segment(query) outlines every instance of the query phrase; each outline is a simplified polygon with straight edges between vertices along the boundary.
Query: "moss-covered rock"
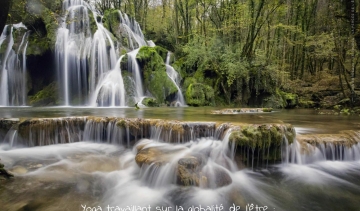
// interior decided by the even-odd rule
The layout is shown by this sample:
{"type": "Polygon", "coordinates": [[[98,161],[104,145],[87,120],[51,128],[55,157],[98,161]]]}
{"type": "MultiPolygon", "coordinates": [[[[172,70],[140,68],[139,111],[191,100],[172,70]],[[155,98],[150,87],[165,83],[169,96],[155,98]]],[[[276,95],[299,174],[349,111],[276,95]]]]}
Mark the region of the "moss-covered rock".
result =
{"type": "Polygon", "coordinates": [[[142,102],[142,104],[148,107],[159,107],[159,103],[155,100],[157,99],[151,98],[144,98],[142,102]]]}
{"type": "Polygon", "coordinates": [[[3,178],[8,179],[14,177],[13,175],[6,170],[4,165],[1,163],[0,164],[0,179],[3,178]]]}
{"type": "Polygon", "coordinates": [[[93,35],[97,30],[97,24],[96,22],[98,18],[102,18],[98,16],[96,17],[94,17],[94,14],[90,11],[87,13],[89,14],[90,30],[93,35]]]}
{"type": "Polygon", "coordinates": [[[166,61],[168,50],[167,50],[164,48],[160,46],[155,46],[154,48],[157,52],[162,58],[165,63],[166,61]]]}
{"type": "MultiPolygon", "coordinates": [[[[263,99],[263,105],[264,107],[281,108],[293,108],[299,105],[299,99],[297,94],[290,93],[282,91],[277,89],[275,92],[268,97],[263,99]]],[[[303,103],[305,103],[304,100],[303,103]]]]}
{"type": "Polygon", "coordinates": [[[285,104],[285,108],[293,108],[297,106],[298,104],[298,95],[296,94],[284,92],[280,91],[280,93],[282,97],[285,104]]]}
{"type": "Polygon", "coordinates": [[[108,9],[110,10],[106,10],[102,19],[104,27],[108,29],[111,33],[113,33],[115,37],[119,39],[122,37],[121,34],[120,28],[119,26],[121,22],[120,23],[120,18],[119,11],[115,9],[108,9]]]}
{"type": "MultiPolygon", "coordinates": [[[[106,10],[102,19],[103,24],[105,28],[109,30],[114,37],[114,39],[118,40],[121,47],[128,50],[132,50],[140,47],[136,40],[133,36],[132,33],[129,33],[129,28],[121,23],[120,13],[119,10],[115,9],[108,9],[110,10],[106,10]]],[[[129,18],[132,19],[132,17],[129,18]]]]}
{"type": "Polygon", "coordinates": [[[186,101],[188,105],[195,106],[205,106],[212,105],[213,100],[214,96],[214,90],[209,86],[199,83],[193,83],[195,84],[190,84],[187,88],[185,96],[186,101]]]}
{"type": "Polygon", "coordinates": [[[155,48],[144,46],[139,51],[136,57],[143,71],[144,79],[144,85],[147,90],[154,96],[159,103],[164,103],[166,97],[177,92],[177,88],[171,80],[167,75],[166,71],[166,67],[162,58],[157,52],[155,48]]]}
{"type": "Polygon", "coordinates": [[[15,0],[12,7],[10,15],[15,18],[9,20],[14,23],[23,22],[28,29],[32,31],[29,37],[29,42],[27,51],[27,55],[40,55],[50,49],[54,48],[56,40],[56,32],[58,27],[58,23],[59,13],[61,12],[62,4],[62,0],[56,0],[52,1],[48,0],[43,1],[37,0],[28,1],[22,0],[15,0]]]}
{"type": "Polygon", "coordinates": [[[58,87],[57,83],[55,81],[47,86],[42,90],[37,93],[33,96],[30,97],[30,105],[35,106],[40,106],[55,105],[59,104],[58,87]]]}
{"type": "Polygon", "coordinates": [[[248,125],[240,126],[240,129],[233,131],[229,139],[231,143],[235,144],[239,152],[243,152],[248,150],[251,152],[249,155],[245,153],[241,155],[243,161],[249,161],[254,155],[258,155],[259,159],[266,160],[270,160],[281,161],[281,146],[284,141],[284,136],[289,144],[293,143],[296,135],[294,128],[290,125],[286,124],[267,124],[259,125],[255,124],[253,125],[248,125]],[[251,153],[255,151],[258,153],[253,153],[251,153]]]}

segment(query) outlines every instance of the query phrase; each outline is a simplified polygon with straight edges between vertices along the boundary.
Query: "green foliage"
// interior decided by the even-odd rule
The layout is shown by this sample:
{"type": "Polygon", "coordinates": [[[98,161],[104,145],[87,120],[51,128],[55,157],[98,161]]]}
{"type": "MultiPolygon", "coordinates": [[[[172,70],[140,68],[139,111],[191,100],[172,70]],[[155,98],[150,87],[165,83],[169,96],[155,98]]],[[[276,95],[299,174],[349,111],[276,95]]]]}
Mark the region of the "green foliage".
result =
{"type": "Polygon", "coordinates": [[[151,98],[144,98],[142,102],[142,104],[148,107],[159,107],[159,103],[155,100],[157,99],[151,98]]]}
{"type": "Polygon", "coordinates": [[[227,46],[223,41],[218,38],[213,38],[209,40],[199,36],[195,42],[195,39],[184,46],[183,51],[182,63],[181,67],[190,78],[185,78],[183,87],[186,88],[192,83],[202,83],[212,87],[217,96],[223,96],[223,99],[217,97],[216,102],[227,102],[227,104],[247,104],[251,96],[255,96],[266,93],[271,94],[275,92],[279,78],[277,71],[274,65],[268,65],[265,58],[265,53],[261,51],[256,51],[257,59],[250,62],[245,58],[241,57],[241,53],[238,46],[227,46]]]}
{"type": "Polygon", "coordinates": [[[340,111],[342,106],[340,105],[335,105],[334,108],[335,110],[340,111]]]}
{"type": "Polygon", "coordinates": [[[189,85],[186,91],[185,97],[188,105],[197,106],[206,106],[214,104],[212,103],[214,98],[214,93],[213,89],[209,86],[199,83],[195,83],[189,85]]]}
{"type": "Polygon", "coordinates": [[[155,46],[154,48],[157,52],[162,58],[165,63],[166,61],[168,50],[167,50],[164,48],[160,46],[155,46]]]}
{"type": "Polygon", "coordinates": [[[279,92],[282,97],[285,104],[284,108],[294,108],[298,103],[298,98],[297,94],[289,93],[281,91],[279,91],[279,92]]]}
{"type": "Polygon", "coordinates": [[[271,108],[263,108],[262,111],[265,112],[272,112],[274,110],[271,108]]]}
{"type": "Polygon", "coordinates": [[[45,51],[53,49],[55,45],[56,39],[56,32],[58,28],[58,17],[62,7],[62,0],[35,0],[31,1],[31,3],[25,0],[14,0],[10,12],[8,22],[11,23],[16,23],[23,22],[29,30],[33,31],[32,32],[29,37],[29,43],[27,51],[27,54],[39,55],[44,53],[45,51]]]}
{"type": "Polygon", "coordinates": [[[339,112],[346,115],[350,115],[350,109],[346,108],[343,109],[339,112]]]}

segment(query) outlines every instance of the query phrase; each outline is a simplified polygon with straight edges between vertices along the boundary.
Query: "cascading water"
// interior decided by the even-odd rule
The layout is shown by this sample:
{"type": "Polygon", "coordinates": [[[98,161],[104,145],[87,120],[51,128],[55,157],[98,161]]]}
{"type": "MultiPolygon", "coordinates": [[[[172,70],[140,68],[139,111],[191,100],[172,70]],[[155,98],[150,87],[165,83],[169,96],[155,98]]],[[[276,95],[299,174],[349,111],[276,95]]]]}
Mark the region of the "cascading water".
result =
{"type": "Polygon", "coordinates": [[[93,106],[125,106],[125,91],[124,84],[121,72],[120,66],[122,59],[125,56],[121,56],[116,65],[114,69],[108,72],[103,74],[100,79],[98,84],[92,97],[91,104],[93,106]]]}
{"type": "Polygon", "coordinates": [[[20,24],[6,25],[0,38],[0,49],[5,43],[7,44],[6,49],[3,54],[0,54],[0,67],[1,71],[0,76],[0,95],[1,93],[0,102],[0,106],[22,106],[26,105],[27,88],[26,77],[26,51],[28,43],[27,39],[29,34],[29,32],[24,33],[24,34],[16,52],[13,48],[14,46],[14,41],[13,32],[22,29],[27,29],[21,22],[20,24]]]}
{"type": "MultiPolygon", "coordinates": [[[[98,14],[84,1],[80,0],[69,0],[63,2],[63,12],[65,13],[62,24],[57,33],[56,50],[56,56],[59,82],[61,91],[65,106],[87,103],[93,106],[126,106],[125,95],[125,89],[121,73],[120,66],[121,58],[118,60],[119,44],[115,45],[111,34],[101,23],[97,21],[98,14]],[[93,36],[91,32],[90,17],[91,12],[95,20],[97,29],[93,36]]],[[[139,25],[134,19],[130,19],[127,15],[119,11],[120,27],[128,35],[129,48],[134,50],[127,54],[129,63],[130,70],[132,71],[136,89],[136,98],[139,99],[143,96],[143,89],[140,69],[136,59],[136,55],[141,46],[147,45],[139,25]]]]}
{"type": "Polygon", "coordinates": [[[118,11],[120,19],[120,28],[124,28],[128,35],[128,39],[129,45],[128,47],[132,50],[134,50],[141,47],[142,46],[147,46],[148,44],[145,40],[145,39],[139,24],[133,19],[130,19],[127,14],[123,13],[120,11],[118,11]],[[134,45],[133,40],[137,41],[136,42],[136,45],[134,45]]]}
{"type": "Polygon", "coordinates": [[[324,143],[319,143],[315,145],[312,145],[308,143],[299,143],[299,141],[296,141],[292,144],[286,147],[287,155],[284,159],[284,163],[288,164],[290,163],[302,165],[310,164],[318,162],[329,161],[360,161],[360,139],[358,136],[357,143],[351,146],[347,146],[341,143],[330,143],[332,142],[324,143]]]}
{"type": "Polygon", "coordinates": [[[128,69],[131,70],[132,74],[135,84],[136,91],[135,94],[135,102],[139,102],[141,98],[142,97],[144,96],[142,80],[140,68],[138,63],[136,59],[136,56],[140,49],[139,48],[127,53],[128,57],[128,69]]]}
{"type": "Polygon", "coordinates": [[[186,106],[186,103],[181,90],[180,87],[180,81],[181,81],[179,73],[170,65],[170,56],[171,56],[170,52],[168,52],[166,60],[166,71],[168,76],[172,81],[178,90],[175,100],[175,106],[186,106]]]}
{"type": "MultiPolygon", "coordinates": [[[[90,23],[88,11],[88,6],[83,0],[69,0],[63,2],[63,11],[65,14],[57,32],[57,37],[55,51],[59,85],[63,101],[65,106],[69,106],[71,103],[71,99],[73,99],[73,95],[81,101],[89,90],[88,85],[87,74],[89,70],[89,65],[87,61],[88,54],[92,48],[92,40],[90,28],[90,23]]],[[[108,66],[107,56],[103,55],[104,51],[98,51],[98,56],[106,60],[99,67],[99,69],[104,71],[103,68],[108,66]]]]}
{"type": "MultiPolygon", "coordinates": [[[[126,209],[141,207],[143,211],[157,210],[156,206],[172,211],[176,207],[181,210],[200,210],[205,208],[212,211],[221,206],[223,210],[235,210],[237,205],[243,210],[283,210],[356,210],[360,191],[360,183],[357,177],[360,172],[359,163],[359,145],[338,147],[339,153],[334,145],[323,146],[330,149],[331,154],[343,161],[324,161],[300,165],[291,162],[286,165],[272,165],[267,168],[239,169],[238,153],[243,151],[235,151],[235,143],[230,141],[231,133],[237,128],[231,128],[226,124],[217,125],[213,123],[180,123],[176,121],[169,121],[165,124],[160,120],[151,120],[104,118],[90,118],[36,119],[29,122],[21,122],[19,126],[9,131],[5,140],[14,147],[22,144],[15,140],[20,136],[29,138],[36,148],[14,148],[0,144],[0,154],[1,160],[16,177],[16,182],[2,182],[3,194],[7,194],[7,198],[0,197],[0,201],[6,210],[15,210],[17,204],[7,200],[20,200],[29,207],[34,206],[33,200],[48,210],[54,209],[65,200],[67,208],[71,210],[99,207],[103,210],[119,208],[126,209]],[[350,149],[352,156],[351,161],[347,161],[345,151],[350,149]],[[137,139],[135,146],[127,141],[137,139]],[[13,192],[17,187],[27,191],[13,192]],[[54,144],[48,147],[38,145],[54,144]],[[122,146],[134,147],[130,150],[122,146]],[[183,136],[179,140],[175,138],[179,136],[183,136]],[[83,141],[79,143],[71,143],[75,141],[83,141]],[[341,203],[345,198],[347,203],[341,203]]],[[[303,154],[304,144],[298,142],[288,145],[285,138],[282,147],[287,154],[287,159],[292,160],[292,146],[300,146],[296,151],[303,154]]],[[[313,151],[309,151],[306,156],[311,155],[313,151]]],[[[319,144],[318,149],[323,148],[319,144]]]]}

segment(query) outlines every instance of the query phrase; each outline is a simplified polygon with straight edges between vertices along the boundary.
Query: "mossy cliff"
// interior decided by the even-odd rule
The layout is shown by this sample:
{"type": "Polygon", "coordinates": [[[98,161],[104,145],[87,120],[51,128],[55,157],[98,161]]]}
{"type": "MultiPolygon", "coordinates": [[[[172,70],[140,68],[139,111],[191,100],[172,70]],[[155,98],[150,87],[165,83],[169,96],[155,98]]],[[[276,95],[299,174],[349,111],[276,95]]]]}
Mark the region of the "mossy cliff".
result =
{"type": "Polygon", "coordinates": [[[31,32],[29,38],[28,37],[29,42],[27,51],[27,55],[41,55],[48,50],[53,50],[56,40],[56,33],[58,26],[58,19],[59,19],[62,6],[62,0],[42,0],[44,1],[36,0],[13,0],[12,7],[10,10],[9,16],[8,23],[17,23],[22,22],[31,32]]]}
{"type": "Polygon", "coordinates": [[[168,76],[167,77],[166,68],[163,58],[157,52],[156,48],[144,46],[139,51],[136,57],[143,72],[144,83],[145,89],[149,91],[156,99],[160,103],[165,103],[166,97],[177,92],[177,88],[176,87],[168,76]]]}

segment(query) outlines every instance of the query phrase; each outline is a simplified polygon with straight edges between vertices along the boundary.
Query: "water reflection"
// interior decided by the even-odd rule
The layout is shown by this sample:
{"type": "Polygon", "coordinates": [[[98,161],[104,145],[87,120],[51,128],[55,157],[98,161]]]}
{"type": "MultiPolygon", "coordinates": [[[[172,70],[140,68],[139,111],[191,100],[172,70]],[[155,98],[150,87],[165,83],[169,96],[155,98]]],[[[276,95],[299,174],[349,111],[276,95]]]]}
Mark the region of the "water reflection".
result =
{"type": "Polygon", "coordinates": [[[359,117],[355,115],[350,116],[318,115],[317,111],[309,109],[279,110],[275,112],[267,113],[248,113],[232,115],[222,114],[211,114],[211,111],[220,108],[202,107],[198,108],[190,107],[178,107],[142,108],[138,110],[131,107],[114,107],[102,108],[80,107],[2,107],[0,110],[0,117],[4,118],[23,117],[27,118],[38,117],[58,117],[81,116],[119,117],[138,118],[144,118],[167,119],[185,121],[206,121],[229,122],[242,122],[258,124],[265,123],[289,123],[298,128],[299,132],[304,134],[316,132],[319,133],[334,133],[341,130],[360,129],[360,125],[358,119],[359,117]]]}

